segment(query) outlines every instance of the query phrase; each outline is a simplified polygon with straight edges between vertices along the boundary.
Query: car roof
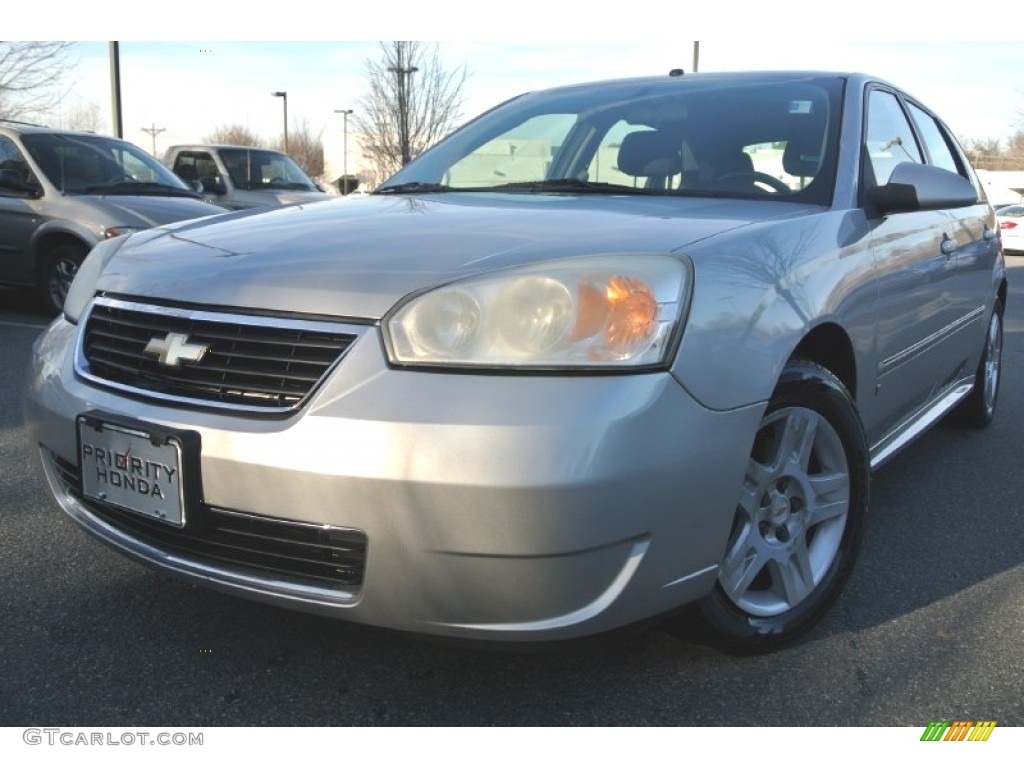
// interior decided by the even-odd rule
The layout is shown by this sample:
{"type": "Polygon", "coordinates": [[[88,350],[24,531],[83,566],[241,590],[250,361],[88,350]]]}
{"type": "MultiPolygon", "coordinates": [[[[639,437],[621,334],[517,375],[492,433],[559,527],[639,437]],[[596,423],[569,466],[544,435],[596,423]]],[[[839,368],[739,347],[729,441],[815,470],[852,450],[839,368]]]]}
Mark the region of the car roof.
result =
{"type": "Polygon", "coordinates": [[[219,144],[201,143],[192,143],[188,144],[181,144],[168,147],[167,151],[179,150],[202,149],[242,149],[257,150],[284,154],[283,151],[274,148],[246,145],[219,144]]]}
{"type": "Polygon", "coordinates": [[[806,70],[752,70],[732,72],[708,72],[686,73],[681,70],[671,70],[675,73],[574,83],[534,90],[520,95],[581,91],[606,88],[611,89],[662,85],[670,81],[682,83],[697,81],[707,83],[712,81],[726,83],[776,82],[797,79],[835,78],[845,80],[852,86],[863,88],[869,83],[880,84],[897,91],[917,102],[916,98],[905,89],[884,78],[856,71],[806,70]]]}
{"type": "Polygon", "coordinates": [[[848,71],[813,70],[753,70],[730,72],[707,72],[687,73],[680,70],[672,70],[675,74],[653,75],[582,82],[549,88],[542,90],[559,90],[565,88],[582,88],[607,86],[652,84],[669,80],[687,81],[697,79],[704,81],[713,80],[743,82],[754,80],[781,80],[797,78],[810,78],[833,77],[855,81],[888,83],[885,79],[860,72],[848,71]]]}
{"type": "MultiPolygon", "coordinates": [[[[0,128],[5,128],[15,133],[28,134],[53,134],[70,135],[93,136],[102,135],[91,131],[87,131],[66,129],[20,121],[0,118],[0,128]]],[[[106,138],[118,138],[114,137],[103,136],[106,138]]]]}

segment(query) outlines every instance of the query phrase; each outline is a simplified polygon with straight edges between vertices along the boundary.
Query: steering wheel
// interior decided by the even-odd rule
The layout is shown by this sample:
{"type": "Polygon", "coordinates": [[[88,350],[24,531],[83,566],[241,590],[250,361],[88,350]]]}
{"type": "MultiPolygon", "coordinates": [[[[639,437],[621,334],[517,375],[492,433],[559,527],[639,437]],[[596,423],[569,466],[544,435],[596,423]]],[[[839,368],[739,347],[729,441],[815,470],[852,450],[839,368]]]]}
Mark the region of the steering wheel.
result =
{"type": "Polygon", "coordinates": [[[760,184],[769,187],[772,192],[789,194],[792,191],[786,184],[775,177],[763,172],[755,171],[741,171],[725,174],[716,178],[715,182],[726,181],[732,179],[742,179],[748,181],[752,184],[760,184]]]}
{"type": "Polygon", "coordinates": [[[271,184],[281,183],[284,184],[289,182],[283,177],[272,177],[268,183],[271,184]]]}
{"type": "Polygon", "coordinates": [[[108,179],[107,183],[114,184],[124,182],[134,183],[138,180],[126,173],[116,173],[108,179]]]}

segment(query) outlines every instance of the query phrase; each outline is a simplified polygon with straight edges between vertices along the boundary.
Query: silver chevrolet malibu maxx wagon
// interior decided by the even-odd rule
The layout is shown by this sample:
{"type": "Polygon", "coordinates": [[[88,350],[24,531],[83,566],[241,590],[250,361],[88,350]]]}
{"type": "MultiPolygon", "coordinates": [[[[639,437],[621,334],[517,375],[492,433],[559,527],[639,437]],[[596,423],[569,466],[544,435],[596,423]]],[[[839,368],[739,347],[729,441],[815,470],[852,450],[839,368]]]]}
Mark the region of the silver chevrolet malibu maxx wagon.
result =
{"type": "Polygon", "coordinates": [[[884,81],[854,73],[681,74],[667,76],[580,85],[521,95],[467,124],[361,200],[231,214],[139,232],[96,245],[76,277],[63,313],[38,340],[27,386],[27,418],[51,488],[66,513],[103,543],[150,566],[246,597],[378,626],[476,639],[545,641],[602,632],[690,605],[720,646],[738,653],[771,649],[807,631],[836,598],[855,561],[867,511],[870,472],[947,413],[974,428],[992,420],[998,390],[1006,280],[999,230],[979,183],[948,127],[920,102],[884,81]]]}

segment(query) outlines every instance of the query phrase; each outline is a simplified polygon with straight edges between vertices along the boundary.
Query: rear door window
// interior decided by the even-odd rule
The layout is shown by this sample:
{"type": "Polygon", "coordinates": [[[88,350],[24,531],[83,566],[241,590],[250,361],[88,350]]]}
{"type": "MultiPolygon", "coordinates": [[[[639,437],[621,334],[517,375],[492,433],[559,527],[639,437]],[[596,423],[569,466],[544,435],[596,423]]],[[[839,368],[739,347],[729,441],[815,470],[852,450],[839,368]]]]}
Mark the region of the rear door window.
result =
{"type": "Polygon", "coordinates": [[[958,162],[941,127],[933,117],[914,104],[910,104],[909,108],[921,135],[931,164],[958,174],[966,176],[962,167],[958,162]]]}

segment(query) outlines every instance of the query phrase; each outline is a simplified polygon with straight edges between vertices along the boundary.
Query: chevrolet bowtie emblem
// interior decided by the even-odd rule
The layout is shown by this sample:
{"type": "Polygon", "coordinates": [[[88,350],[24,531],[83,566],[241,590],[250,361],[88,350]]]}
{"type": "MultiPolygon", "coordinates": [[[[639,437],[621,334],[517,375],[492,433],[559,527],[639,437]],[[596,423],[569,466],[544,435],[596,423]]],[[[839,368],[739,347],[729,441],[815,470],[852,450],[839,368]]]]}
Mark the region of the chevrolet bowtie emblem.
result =
{"type": "Polygon", "coordinates": [[[143,350],[144,354],[156,357],[161,365],[178,368],[182,361],[193,362],[199,362],[207,351],[207,347],[195,344],[188,344],[188,335],[174,332],[169,332],[164,338],[153,337],[143,350]]]}

